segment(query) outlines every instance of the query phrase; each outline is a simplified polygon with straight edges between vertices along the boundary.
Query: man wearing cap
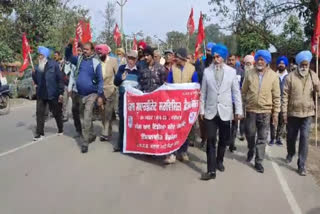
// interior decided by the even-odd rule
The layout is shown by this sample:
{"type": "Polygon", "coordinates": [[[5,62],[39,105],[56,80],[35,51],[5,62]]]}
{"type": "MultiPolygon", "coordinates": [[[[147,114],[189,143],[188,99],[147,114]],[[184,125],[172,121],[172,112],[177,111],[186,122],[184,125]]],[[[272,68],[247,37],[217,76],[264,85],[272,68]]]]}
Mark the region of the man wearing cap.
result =
{"type": "Polygon", "coordinates": [[[39,63],[32,75],[34,83],[37,85],[37,95],[36,118],[37,123],[36,132],[34,138],[35,141],[41,140],[44,135],[45,114],[46,106],[48,105],[56,121],[58,129],[58,135],[63,135],[62,107],[64,88],[63,75],[59,68],[59,64],[55,61],[49,58],[50,54],[50,50],[47,48],[39,45],[38,50],[38,59],[39,63]]]}
{"type": "MultiPolygon", "coordinates": [[[[172,67],[168,74],[167,81],[169,83],[185,83],[198,82],[198,75],[196,71],[195,72],[195,67],[187,61],[187,56],[188,54],[186,49],[185,48],[181,48],[179,49],[178,49],[175,56],[176,62],[172,67]]],[[[177,154],[178,159],[182,161],[188,161],[189,159],[187,152],[188,148],[189,140],[187,139],[186,141],[178,151],[177,154]]],[[[175,154],[171,154],[165,159],[165,163],[170,164],[175,162],[176,158],[175,154]]]]}
{"type": "Polygon", "coordinates": [[[255,55],[255,69],[247,74],[247,76],[242,87],[242,96],[246,111],[245,132],[249,150],[247,156],[247,161],[251,162],[255,154],[255,169],[262,174],[264,170],[262,163],[264,158],[266,144],[268,140],[268,130],[269,130],[271,115],[274,126],[276,126],[278,122],[278,115],[280,111],[280,94],[279,77],[269,66],[272,60],[270,52],[266,50],[258,50],[255,55]]]}
{"type": "Polygon", "coordinates": [[[172,66],[174,63],[174,54],[173,50],[169,49],[164,51],[165,59],[165,64],[164,66],[166,70],[167,76],[170,70],[171,70],[172,66]]]}
{"type": "Polygon", "coordinates": [[[312,120],[312,118],[315,114],[315,101],[318,97],[314,96],[319,92],[319,80],[316,74],[310,70],[310,64],[312,57],[311,51],[303,51],[296,55],[297,70],[289,73],[286,79],[283,92],[282,103],[283,120],[287,125],[287,163],[291,163],[292,160],[296,152],[296,141],[298,135],[300,132],[298,158],[298,173],[302,176],[306,176],[306,171],[305,167],[307,158],[310,127],[312,120]]]}
{"type": "Polygon", "coordinates": [[[138,44],[138,55],[137,68],[139,69],[143,69],[147,67],[147,64],[145,60],[144,51],[147,46],[147,45],[144,41],[140,41],[138,44]]]}
{"type": "Polygon", "coordinates": [[[105,102],[101,112],[102,122],[103,127],[101,136],[100,137],[100,141],[110,141],[112,136],[112,127],[114,108],[116,100],[116,87],[114,84],[114,79],[116,72],[117,74],[118,66],[117,59],[107,55],[111,52],[111,48],[105,44],[100,44],[95,47],[96,52],[100,59],[102,68],[102,74],[104,82],[104,92],[105,102]]]}
{"type": "Polygon", "coordinates": [[[104,102],[104,90],[103,86],[104,84],[101,65],[99,60],[95,58],[94,45],[90,42],[83,44],[83,54],[79,56],[72,56],[72,40],[67,47],[65,51],[65,55],[66,59],[76,66],[74,74],[75,85],[77,89],[77,103],[79,103],[81,111],[83,114],[83,121],[81,141],[81,153],[88,153],[88,147],[91,142],[95,141],[96,137],[93,130],[93,125],[92,121],[93,115],[93,109],[96,101],[101,108],[104,102]]]}
{"type": "Polygon", "coordinates": [[[127,53],[127,64],[125,65],[121,65],[119,68],[114,80],[114,84],[118,87],[119,87],[119,119],[120,117],[119,126],[119,134],[117,143],[114,146],[114,150],[115,152],[119,152],[123,150],[124,126],[124,101],[125,87],[128,86],[138,88],[139,83],[138,80],[139,76],[139,72],[136,65],[138,56],[136,51],[132,50],[127,53]]]}
{"type": "Polygon", "coordinates": [[[139,83],[139,89],[144,92],[148,93],[153,91],[155,90],[165,83],[166,79],[166,74],[165,69],[160,63],[155,61],[154,52],[153,48],[149,46],[147,46],[144,51],[145,56],[145,60],[148,66],[148,67],[145,68],[140,70],[139,83]]]}
{"type": "MultiPolygon", "coordinates": [[[[271,146],[275,144],[281,146],[284,144],[281,141],[281,136],[282,136],[285,125],[283,121],[283,114],[281,111],[279,114],[277,127],[273,125],[273,121],[271,119],[270,126],[270,131],[271,139],[269,143],[270,147],[271,146]]],[[[278,70],[277,69],[277,73],[279,77],[280,89],[281,97],[281,99],[283,95],[283,91],[285,80],[285,79],[288,74],[286,67],[287,67],[289,63],[287,57],[285,56],[279,56],[276,62],[278,70]]]]}
{"type": "Polygon", "coordinates": [[[234,116],[236,121],[240,120],[242,116],[242,103],[239,83],[235,69],[229,66],[224,63],[228,55],[228,50],[224,45],[219,44],[212,46],[213,61],[213,65],[205,69],[202,82],[201,93],[200,116],[202,120],[205,120],[207,131],[208,140],[207,141],[207,172],[201,175],[201,179],[206,180],[215,179],[216,175],[216,169],[222,172],[226,169],[223,164],[224,156],[227,144],[230,139],[230,134],[231,128],[230,123],[234,116]],[[219,134],[218,149],[216,149],[217,135],[219,129],[219,134]],[[234,110],[233,107],[233,100],[234,102],[234,110]]]}

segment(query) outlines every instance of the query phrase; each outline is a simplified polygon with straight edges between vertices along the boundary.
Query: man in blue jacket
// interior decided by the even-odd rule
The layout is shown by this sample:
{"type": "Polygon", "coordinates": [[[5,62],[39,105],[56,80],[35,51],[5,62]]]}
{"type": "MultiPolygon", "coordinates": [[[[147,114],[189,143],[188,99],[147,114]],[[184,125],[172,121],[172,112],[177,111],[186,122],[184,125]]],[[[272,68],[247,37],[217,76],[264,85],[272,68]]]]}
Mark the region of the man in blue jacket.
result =
{"type": "Polygon", "coordinates": [[[102,74],[102,70],[101,65],[99,60],[95,58],[94,45],[90,42],[83,45],[83,54],[79,56],[72,56],[72,44],[70,43],[67,47],[65,52],[65,56],[72,64],[76,65],[76,71],[75,69],[74,79],[80,101],[80,105],[81,113],[83,113],[83,121],[82,132],[83,136],[81,148],[81,153],[87,153],[89,143],[95,141],[96,136],[93,131],[93,125],[92,121],[93,113],[93,109],[96,101],[98,102],[98,106],[102,106],[104,102],[103,79],[102,74]]]}
{"type": "Polygon", "coordinates": [[[58,129],[58,135],[62,135],[63,133],[62,108],[64,85],[62,72],[60,71],[59,64],[55,61],[49,58],[50,54],[50,50],[47,48],[39,45],[38,49],[39,57],[38,55],[39,64],[36,68],[32,75],[34,83],[37,85],[37,95],[36,118],[37,123],[36,132],[34,137],[34,141],[41,140],[44,135],[45,114],[46,106],[48,105],[56,121],[58,129]]]}

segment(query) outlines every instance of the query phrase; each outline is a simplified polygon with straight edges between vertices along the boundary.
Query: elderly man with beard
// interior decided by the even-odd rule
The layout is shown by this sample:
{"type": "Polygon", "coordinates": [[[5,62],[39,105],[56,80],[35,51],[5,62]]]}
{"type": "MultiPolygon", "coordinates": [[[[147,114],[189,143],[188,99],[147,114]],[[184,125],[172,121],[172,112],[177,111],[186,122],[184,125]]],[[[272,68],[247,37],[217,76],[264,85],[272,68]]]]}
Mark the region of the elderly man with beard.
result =
{"type": "Polygon", "coordinates": [[[254,56],[250,55],[246,55],[248,56],[245,56],[243,62],[244,60],[244,78],[246,78],[249,72],[250,72],[254,69],[254,65],[255,61],[254,60],[254,56]]]}
{"type": "Polygon", "coordinates": [[[165,69],[160,63],[155,61],[154,54],[154,49],[149,46],[147,46],[144,51],[146,63],[147,63],[148,67],[141,70],[140,69],[139,83],[139,87],[141,91],[149,93],[155,90],[165,83],[166,79],[166,74],[165,69]]]}
{"type": "Polygon", "coordinates": [[[72,41],[66,49],[65,54],[66,59],[76,66],[74,74],[75,85],[77,89],[77,103],[79,103],[81,111],[83,114],[83,121],[81,141],[81,153],[87,153],[89,144],[94,141],[96,137],[93,130],[93,125],[92,121],[93,113],[93,109],[96,102],[97,101],[99,107],[103,106],[104,100],[103,79],[101,66],[100,61],[95,58],[94,47],[92,43],[88,42],[83,45],[83,54],[79,56],[72,56],[72,41]]]}
{"type": "Polygon", "coordinates": [[[296,142],[298,134],[300,132],[298,161],[298,173],[302,176],[306,176],[306,171],[305,166],[307,158],[309,134],[312,118],[315,114],[315,97],[316,92],[319,92],[319,80],[316,74],[310,70],[310,64],[312,57],[311,51],[301,51],[296,57],[296,62],[298,65],[297,70],[289,73],[286,79],[283,92],[283,101],[282,108],[284,123],[286,123],[288,131],[287,134],[287,163],[291,163],[292,160],[296,152],[296,142]]]}
{"type": "MultiPolygon", "coordinates": [[[[277,127],[276,125],[275,127],[272,120],[271,119],[270,126],[270,130],[271,140],[269,143],[270,147],[271,146],[275,144],[279,146],[282,146],[283,144],[281,141],[281,136],[282,136],[285,125],[283,121],[283,114],[281,111],[279,114],[277,127]]],[[[279,81],[280,85],[281,99],[283,95],[283,90],[285,82],[286,77],[288,74],[286,67],[287,67],[289,63],[287,57],[285,56],[279,56],[276,62],[278,70],[277,69],[277,73],[279,76],[279,81]]]]}
{"type": "Polygon", "coordinates": [[[207,131],[208,140],[207,145],[207,173],[202,174],[201,179],[206,180],[215,179],[216,175],[216,169],[222,172],[225,170],[223,163],[226,146],[230,137],[230,123],[234,116],[235,122],[241,119],[243,113],[241,95],[238,78],[235,69],[225,64],[224,62],[227,58],[228,52],[227,48],[223,45],[218,44],[212,47],[213,61],[213,65],[205,69],[202,82],[201,95],[200,116],[202,120],[205,120],[207,131]],[[219,129],[219,135],[218,148],[216,151],[217,133],[219,129]],[[233,101],[235,106],[233,109],[233,101]]]}
{"type": "Polygon", "coordinates": [[[116,94],[117,92],[116,87],[114,83],[115,74],[117,73],[118,67],[117,59],[107,55],[111,52],[111,48],[105,44],[100,44],[95,47],[96,52],[100,59],[102,68],[102,74],[104,82],[104,94],[106,101],[102,109],[101,113],[103,129],[100,137],[100,141],[110,141],[112,136],[112,130],[113,114],[115,111],[114,106],[115,108],[115,103],[117,98],[116,94]]]}
{"type": "Polygon", "coordinates": [[[39,57],[38,55],[39,64],[33,73],[32,77],[34,82],[37,86],[37,96],[36,119],[37,123],[36,132],[34,138],[35,141],[41,140],[44,135],[45,114],[46,106],[48,105],[56,121],[58,129],[58,135],[62,135],[63,133],[62,108],[64,85],[62,72],[60,71],[59,64],[53,60],[49,58],[50,54],[50,50],[47,48],[39,45],[38,49],[39,57]]]}
{"type": "Polygon", "coordinates": [[[258,50],[255,55],[255,59],[256,65],[254,70],[248,73],[246,78],[242,87],[242,96],[246,111],[245,132],[249,150],[247,156],[247,161],[251,162],[255,153],[255,169],[260,173],[264,173],[264,169],[262,165],[265,153],[265,149],[268,139],[268,134],[270,123],[270,117],[272,116],[273,125],[277,125],[278,115],[280,111],[280,89],[278,76],[269,66],[272,60],[270,52],[266,50],[258,50]]]}

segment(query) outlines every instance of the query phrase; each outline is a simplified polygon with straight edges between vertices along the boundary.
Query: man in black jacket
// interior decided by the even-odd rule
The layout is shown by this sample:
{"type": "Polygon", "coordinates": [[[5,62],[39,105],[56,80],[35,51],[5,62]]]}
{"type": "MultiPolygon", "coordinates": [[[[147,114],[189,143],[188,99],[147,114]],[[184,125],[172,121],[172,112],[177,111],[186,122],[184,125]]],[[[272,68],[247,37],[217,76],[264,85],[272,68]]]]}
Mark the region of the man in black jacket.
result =
{"type": "Polygon", "coordinates": [[[58,135],[63,135],[62,107],[63,97],[64,88],[63,75],[59,68],[59,64],[55,61],[49,58],[50,54],[50,50],[47,48],[39,45],[38,49],[39,57],[38,55],[39,64],[36,68],[32,75],[34,82],[37,86],[37,100],[36,115],[37,125],[36,132],[34,138],[35,141],[41,140],[44,135],[45,111],[47,105],[48,105],[56,121],[58,129],[58,135]]]}

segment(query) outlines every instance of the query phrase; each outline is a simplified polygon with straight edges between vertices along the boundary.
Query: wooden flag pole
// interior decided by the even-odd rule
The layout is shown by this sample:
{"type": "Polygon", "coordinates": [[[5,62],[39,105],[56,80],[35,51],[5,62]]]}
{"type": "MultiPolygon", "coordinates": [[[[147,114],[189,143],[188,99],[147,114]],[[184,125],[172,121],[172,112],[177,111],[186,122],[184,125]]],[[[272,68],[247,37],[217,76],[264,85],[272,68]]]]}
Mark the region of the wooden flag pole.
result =
{"type": "MultiPolygon", "coordinates": [[[[315,106],[316,104],[315,113],[315,144],[317,148],[318,144],[318,93],[316,90],[315,97],[315,106]]],[[[318,67],[319,62],[318,64],[319,56],[319,38],[318,36],[317,41],[318,41],[316,51],[316,73],[318,79],[319,68],[318,67]]]]}
{"type": "Polygon", "coordinates": [[[28,54],[29,56],[31,65],[33,70],[34,70],[34,66],[30,52],[28,54]]]}

